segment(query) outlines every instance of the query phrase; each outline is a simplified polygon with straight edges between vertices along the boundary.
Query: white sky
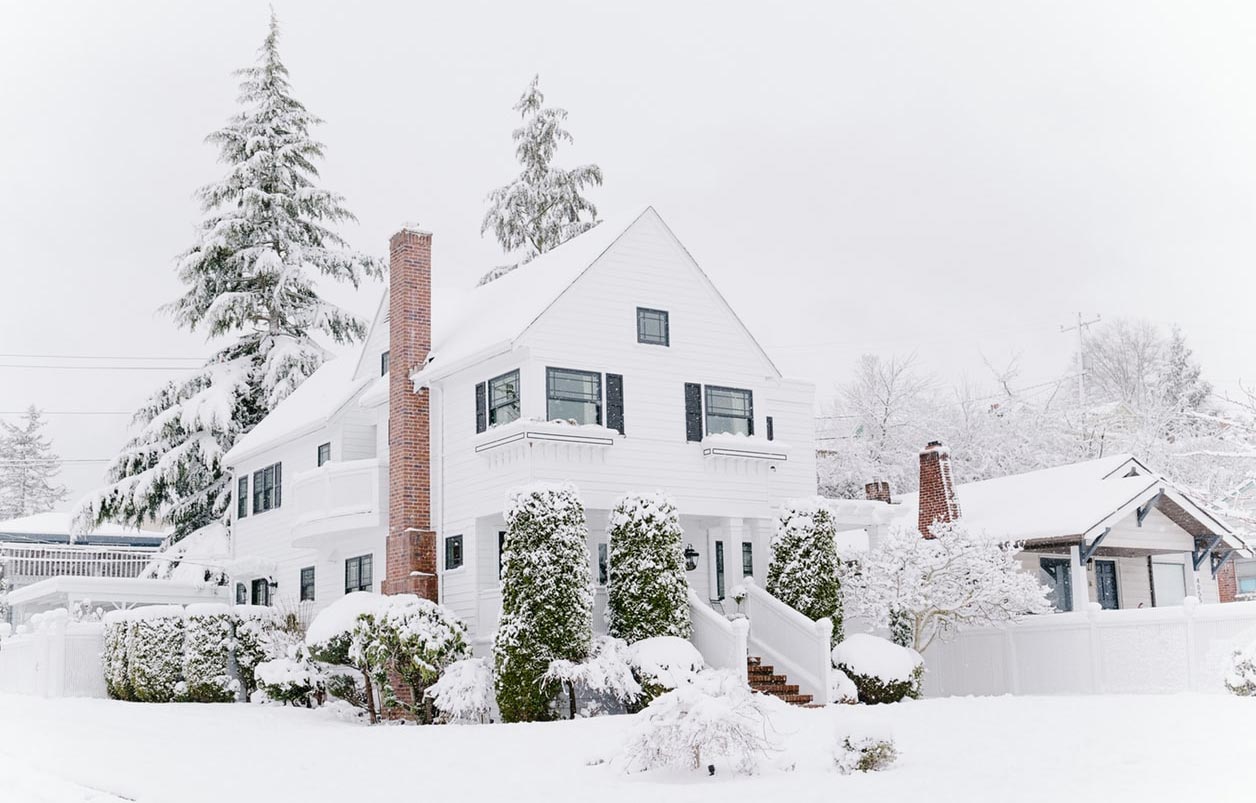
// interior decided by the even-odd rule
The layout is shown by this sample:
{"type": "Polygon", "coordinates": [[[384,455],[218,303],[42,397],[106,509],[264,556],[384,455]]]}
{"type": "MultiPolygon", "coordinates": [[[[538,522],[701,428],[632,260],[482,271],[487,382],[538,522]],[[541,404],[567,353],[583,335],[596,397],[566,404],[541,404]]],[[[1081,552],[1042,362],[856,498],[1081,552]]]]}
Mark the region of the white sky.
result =
{"type": "MultiPolygon", "coordinates": [[[[827,398],[861,352],[912,353],[939,378],[985,380],[982,353],[998,364],[1020,351],[1024,385],[1065,373],[1074,341],[1057,330],[1081,311],[1181,323],[1213,382],[1226,389],[1256,376],[1252,357],[1256,182],[1256,5],[1244,2],[828,2],[785,9],[761,3],[674,3],[343,3],[278,0],[285,56],[297,96],[329,122],[317,132],[327,146],[324,185],[345,195],[361,224],[343,232],[356,247],[384,256],[389,233],[413,220],[434,231],[437,282],[466,283],[502,259],[493,240],[478,236],[485,194],[514,174],[511,106],[535,71],[550,102],[568,108],[576,144],[560,154],[560,162],[597,161],[607,183],[594,197],[605,215],[653,203],[787,373],[812,379],[827,398]]],[[[262,2],[0,2],[0,353],[195,356],[209,351],[154,310],[180,292],[171,268],[200,216],[191,191],[222,173],[203,137],[235,111],[233,69],[248,64],[265,33],[267,10],[262,2]]],[[[4,367],[21,360],[0,356],[0,413],[34,403],[53,411],[132,410],[167,374],[157,371],[75,371],[4,367]]],[[[49,429],[63,458],[109,458],[125,438],[126,416],[55,416],[49,429]]],[[[78,495],[97,481],[103,463],[67,464],[63,478],[78,495]]],[[[333,297],[369,316],[379,295],[377,286],[333,297]]]]}

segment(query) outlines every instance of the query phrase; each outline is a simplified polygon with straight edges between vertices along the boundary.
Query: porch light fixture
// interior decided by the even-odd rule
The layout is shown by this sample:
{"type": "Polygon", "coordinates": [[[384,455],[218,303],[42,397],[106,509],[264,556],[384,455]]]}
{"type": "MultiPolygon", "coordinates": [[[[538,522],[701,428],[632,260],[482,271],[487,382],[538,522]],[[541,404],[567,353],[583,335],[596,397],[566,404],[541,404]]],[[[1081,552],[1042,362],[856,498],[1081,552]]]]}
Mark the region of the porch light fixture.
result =
{"type": "Polygon", "coordinates": [[[683,553],[686,560],[686,571],[693,571],[697,569],[697,563],[696,559],[699,557],[700,553],[694,548],[692,544],[687,544],[683,553]]]}

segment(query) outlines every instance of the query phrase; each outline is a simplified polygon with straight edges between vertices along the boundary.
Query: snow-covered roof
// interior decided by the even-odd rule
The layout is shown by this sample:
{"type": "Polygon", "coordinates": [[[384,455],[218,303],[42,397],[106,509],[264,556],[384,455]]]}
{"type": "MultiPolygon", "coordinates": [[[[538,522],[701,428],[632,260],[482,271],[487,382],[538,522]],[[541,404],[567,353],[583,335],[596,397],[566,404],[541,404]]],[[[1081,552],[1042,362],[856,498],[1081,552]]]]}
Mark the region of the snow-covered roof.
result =
{"type": "Polygon", "coordinates": [[[314,430],[327,423],[334,414],[371,381],[367,378],[353,379],[358,356],[350,355],[328,361],[323,365],[228,451],[222,460],[226,465],[232,466],[274,445],[314,430]]]}
{"type": "Polygon", "coordinates": [[[528,328],[585,270],[589,269],[614,242],[642,217],[658,213],[648,207],[628,215],[608,218],[587,232],[566,242],[493,281],[459,293],[449,292],[435,294],[433,301],[433,343],[428,367],[416,374],[416,381],[437,373],[443,374],[469,359],[488,352],[498,346],[504,348],[528,328]]]}
{"type": "MultiPolygon", "coordinates": [[[[1226,524],[1193,503],[1169,480],[1153,472],[1130,454],[1119,454],[1108,457],[955,486],[962,521],[974,532],[1009,541],[1026,541],[1077,536],[1090,533],[1132,503],[1148,498],[1163,487],[1188,513],[1219,534],[1235,540],[1234,546],[1241,545],[1226,524]]],[[[900,505],[894,506],[902,523],[914,524],[918,516],[917,494],[904,494],[900,505]]]]}
{"type": "MultiPolygon", "coordinates": [[[[74,514],[70,512],[46,512],[0,522],[0,540],[70,542],[74,514]]],[[[167,531],[145,530],[109,523],[104,523],[74,537],[76,543],[91,543],[96,540],[143,546],[156,546],[168,535],[167,531]]]]}

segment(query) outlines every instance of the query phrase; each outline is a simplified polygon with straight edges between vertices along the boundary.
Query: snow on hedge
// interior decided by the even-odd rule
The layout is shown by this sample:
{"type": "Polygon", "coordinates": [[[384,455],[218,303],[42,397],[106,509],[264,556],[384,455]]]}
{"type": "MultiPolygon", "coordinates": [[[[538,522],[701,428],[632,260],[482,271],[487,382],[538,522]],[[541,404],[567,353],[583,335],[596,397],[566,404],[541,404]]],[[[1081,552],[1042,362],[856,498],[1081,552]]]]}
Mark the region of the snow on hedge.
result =
{"type": "Polygon", "coordinates": [[[469,658],[449,664],[440,678],[427,689],[427,696],[432,699],[442,718],[447,722],[478,723],[486,722],[494,704],[494,683],[492,669],[486,658],[469,658]]]}
{"type": "Polygon", "coordinates": [[[705,662],[701,654],[690,641],[674,636],[660,636],[639,641],[631,645],[630,649],[632,665],[647,682],[669,689],[691,684],[699,672],[705,668],[705,662]]]}
{"type": "Polygon", "coordinates": [[[868,634],[855,634],[842,641],[832,650],[832,660],[835,667],[847,675],[857,688],[859,700],[866,703],[896,702],[905,698],[919,698],[924,659],[915,650],[897,645],[888,640],[868,634]]]}

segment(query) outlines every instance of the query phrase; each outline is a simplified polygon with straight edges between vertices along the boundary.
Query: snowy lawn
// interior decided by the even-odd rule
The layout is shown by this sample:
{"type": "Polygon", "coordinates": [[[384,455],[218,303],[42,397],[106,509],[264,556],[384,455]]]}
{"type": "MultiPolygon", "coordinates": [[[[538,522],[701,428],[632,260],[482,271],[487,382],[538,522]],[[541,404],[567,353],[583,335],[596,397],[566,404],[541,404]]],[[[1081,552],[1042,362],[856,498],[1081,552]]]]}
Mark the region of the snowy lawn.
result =
{"type": "Polygon", "coordinates": [[[771,722],[786,750],[769,759],[761,775],[751,778],[676,772],[628,775],[590,761],[611,756],[637,718],[623,717],[528,725],[366,727],[340,721],[320,712],[264,706],[124,703],[111,701],[0,696],[0,800],[27,803],[134,800],[155,803],[409,799],[465,801],[799,801],[1088,801],[1251,800],[1256,786],[1256,700],[1217,695],[1040,698],[971,698],[919,701],[884,707],[778,708],[771,722]],[[831,746],[838,729],[892,730],[902,757],[894,768],[878,774],[841,776],[832,769],[831,746]]]}

